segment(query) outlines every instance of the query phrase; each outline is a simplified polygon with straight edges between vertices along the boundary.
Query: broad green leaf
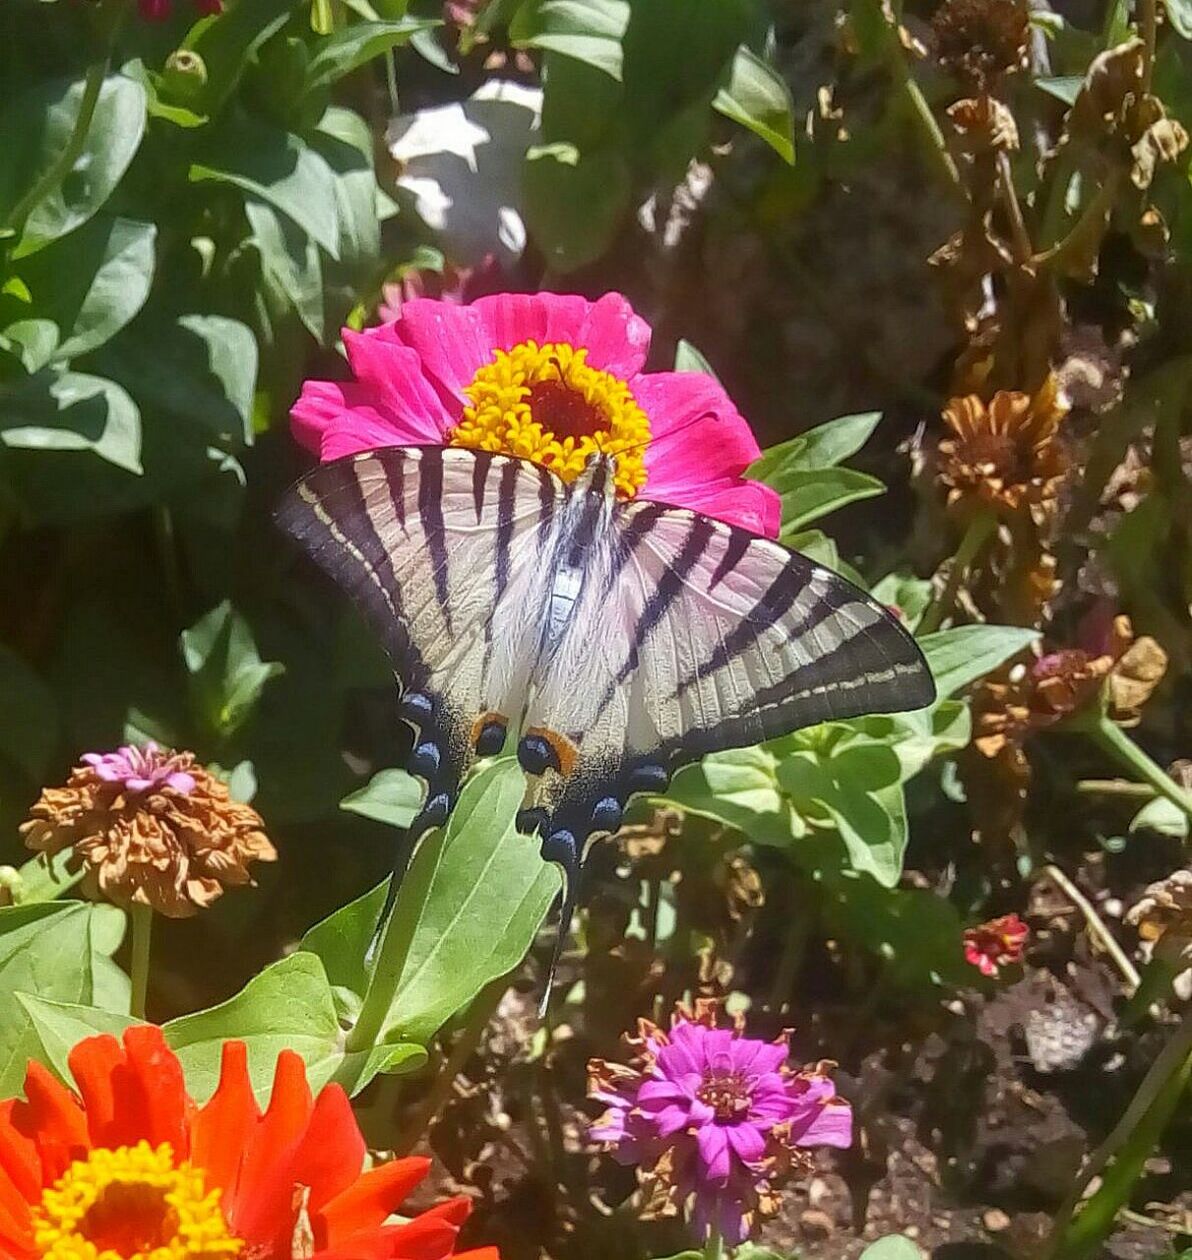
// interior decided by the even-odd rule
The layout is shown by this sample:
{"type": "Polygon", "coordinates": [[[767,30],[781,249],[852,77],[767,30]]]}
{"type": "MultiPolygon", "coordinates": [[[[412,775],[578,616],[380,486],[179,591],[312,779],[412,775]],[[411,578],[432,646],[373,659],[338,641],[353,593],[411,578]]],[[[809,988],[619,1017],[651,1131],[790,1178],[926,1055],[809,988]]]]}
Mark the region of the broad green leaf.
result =
{"type": "Polygon", "coordinates": [[[690,342],[682,338],[677,342],[674,366],[674,370],[678,372],[698,372],[719,379],[704,355],[690,342]]]}
{"type": "Polygon", "coordinates": [[[632,186],[628,166],[622,154],[613,148],[584,153],[557,144],[534,148],[527,153],[524,177],[525,212],[527,227],[553,268],[565,273],[598,259],[609,247],[630,205],[632,186]]]}
{"type": "Polygon", "coordinates": [[[962,700],[947,699],[938,702],[930,708],[912,713],[893,715],[873,715],[853,720],[846,724],[864,732],[869,738],[887,743],[899,759],[902,781],[909,780],[934,758],[967,746],[971,735],[971,717],[969,706],[962,700]]]}
{"type": "Polygon", "coordinates": [[[74,851],[67,848],[47,861],[43,855],[38,854],[23,863],[18,871],[17,890],[14,894],[14,903],[22,905],[49,901],[59,898],[80,882],[83,876],[82,867],[73,873],[66,869],[74,851]]]}
{"type": "Polygon", "coordinates": [[[307,70],[306,88],[308,92],[328,86],[353,70],[392,48],[407,43],[414,34],[442,25],[437,21],[402,18],[394,21],[370,21],[353,23],[333,32],[317,45],[307,70]]]}
{"type": "Polygon", "coordinates": [[[1039,637],[1038,631],[1014,627],[974,625],[946,629],[923,636],[918,642],[935,679],[939,699],[947,698],[983,677],[1022,651],[1039,637]]]}
{"type": "Polygon", "coordinates": [[[1070,106],[1074,103],[1084,82],[1083,76],[1038,76],[1034,80],[1035,85],[1043,91],[1070,106]]]}
{"type": "Polygon", "coordinates": [[[322,344],[325,333],[323,282],[318,245],[297,224],[264,201],[250,196],[245,200],[245,210],[261,260],[264,281],[275,288],[294,310],[313,337],[322,344]]]}
{"type": "Polygon", "coordinates": [[[903,1235],[888,1235],[869,1245],[861,1254],[860,1260],[922,1260],[922,1251],[911,1239],[903,1235]]]}
{"type": "Polygon", "coordinates": [[[1163,0],[1166,13],[1172,26],[1183,39],[1192,39],[1192,0],[1163,0]]]}
{"type": "Polygon", "coordinates": [[[211,180],[229,183],[265,200],[290,218],[333,258],[338,258],[339,237],[334,173],[323,157],[298,136],[244,114],[222,125],[206,150],[205,158],[191,165],[189,177],[195,183],[211,180]]]}
{"type": "Polygon", "coordinates": [[[883,887],[893,887],[900,876],[908,836],[899,759],[892,749],[880,743],[854,742],[832,750],[830,756],[818,756],[812,752],[797,753],[783,760],[777,768],[777,780],[799,811],[809,802],[825,809],[842,837],[853,869],[873,876],[883,887]]]}
{"type": "Polygon", "coordinates": [[[285,670],[280,662],[265,662],[260,658],[250,626],[228,601],[224,601],[180,635],[180,642],[184,661],[190,675],[193,700],[199,717],[214,734],[228,736],[240,728],[251,714],[265,685],[285,670]]]}
{"type": "Polygon", "coordinates": [[[21,769],[29,780],[39,784],[58,742],[59,727],[58,704],[54,694],[33,668],[8,648],[0,643],[0,752],[21,769]]]}
{"type": "Polygon", "coordinates": [[[877,582],[870,590],[870,594],[880,603],[898,611],[905,625],[913,631],[931,600],[932,586],[930,581],[906,574],[891,573],[877,582]]]}
{"type": "Polygon", "coordinates": [[[850,503],[885,493],[884,483],[869,475],[847,468],[828,467],[801,471],[793,470],[782,473],[779,490],[782,501],[782,529],[784,535],[802,530],[819,518],[850,503]]]}
{"type": "Polygon", "coordinates": [[[712,106],[727,117],[751,130],[768,144],[788,163],[794,164],[794,107],[788,86],[778,71],[745,45],[741,45],[734,56],[727,82],[718,90],[712,106]]]}
{"type": "Polygon", "coordinates": [[[6,388],[0,385],[0,444],[15,449],[64,452],[87,451],[127,472],[141,474],[141,421],[139,411],[127,393],[112,380],[78,373],[45,371],[6,388]]]}
{"type": "Polygon", "coordinates": [[[362,996],[368,984],[369,972],[365,962],[365,953],[378,919],[388,885],[386,880],[314,926],[302,937],[301,948],[317,955],[322,960],[329,982],[333,988],[345,988],[362,996]]]}
{"type": "Polygon", "coordinates": [[[246,68],[252,64],[253,53],[285,24],[294,10],[294,0],[254,0],[227,7],[217,20],[196,23],[182,46],[198,53],[207,69],[207,82],[198,102],[208,115],[216,116],[246,68]]]}
{"type": "Polygon", "coordinates": [[[0,1021],[0,1098],[13,1097],[21,1091],[28,1060],[41,1056],[41,1043],[25,1010],[16,1003],[15,994],[24,993],[58,1002],[87,1005],[96,1005],[98,991],[109,1000],[116,999],[117,1014],[127,1009],[127,984],[122,991],[110,974],[115,966],[104,951],[113,945],[112,915],[124,916],[112,906],[97,907],[74,901],[36,903],[0,909],[0,1005],[6,1013],[0,1021]]]}
{"type": "Polygon", "coordinates": [[[58,337],[49,357],[61,361],[86,353],[103,344],[134,317],[147,299],[154,272],[155,225],[132,220],[98,215],[72,233],[23,261],[18,270],[33,299],[28,308],[31,317],[48,320],[56,327],[58,337]]]}
{"type": "Polygon", "coordinates": [[[747,470],[748,476],[765,482],[781,492],[784,488],[783,479],[786,474],[834,467],[858,452],[868,440],[881,418],[881,412],[870,412],[840,417],[820,425],[787,441],[767,449],[747,470]]]}
{"type": "Polygon", "coordinates": [[[394,1041],[369,1054],[346,1054],[331,991],[322,963],[314,954],[301,951],[273,964],[252,979],[240,993],[216,1007],[171,1021],[163,1027],[166,1039],[181,1060],[189,1089],[199,1102],[207,1100],[218,1082],[223,1042],[232,1037],[246,1042],[250,1077],[258,1102],[267,1101],[279,1052],[290,1048],[304,1060],[311,1089],[315,1092],[334,1078],[352,1089],[363,1085],[366,1072],[410,1070],[425,1061],[425,1051],[419,1046],[394,1041]]]}
{"type": "Polygon", "coordinates": [[[373,137],[366,122],[354,111],[332,106],[325,112],[316,132],[311,135],[310,143],[324,159],[334,174],[339,235],[339,260],[347,268],[355,269],[351,275],[355,284],[372,283],[381,248],[377,185],[373,157],[373,137]]]}
{"type": "Polygon", "coordinates": [[[596,67],[615,80],[621,80],[623,61],[622,41],[628,26],[631,8],[627,0],[525,0],[509,24],[509,35],[512,43],[556,52],[596,67]]]}
{"type": "Polygon", "coordinates": [[[1129,824],[1129,832],[1149,829],[1177,839],[1187,839],[1189,832],[1189,819],[1186,813],[1166,798],[1157,797],[1139,809],[1129,824]]]}
{"type": "Polygon", "coordinates": [[[377,772],[368,784],[345,797],[340,803],[340,808],[397,828],[407,828],[421,805],[424,791],[419,781],[402,769],[388,768],[377,772]]]}
{"type": "Polygon", "coordinates": [[[86,1038],[105,1033],[120,1037],[125,1029],[139,1022],[130,1016],[94,1006],[57,1002],[26,993],[16,993],[16,999],[28,1018],[39,1044],[36,1058],[48,1066],[65,1082],[71,1081],[68,1059],[73,1047],[86,1038]]]}
{"type": "Polygon", "coordinates": [[[67,157],[74,157],[64,177],[30,210],[12,257],[28,255],[74,230],[93,216],[112,194],[140,145],[145,126],[147,94],[141,85],[122,75],[111,75],[101,85],[90,126],[77,153],[69,148],[84,97],[83,81],[50,80],[8,104],[0,118],[0,153],[5,154],[0,175],[0,223],[30,185],[67,157]]]}
{"type": "MultiPolygon", "coordinates": [[[[517,832],[513,821],[525,793],[525,780],[515,759],[498,760],[479,770],[466,786],[446,828],[433,832],[421,842],[402,884],[380,954],[404,959],[394,1002],[386,1024],[387,1037],[425,1042],[455,1013],[465,1008],[487,984],[511,970],[523,959],[559,887],[558,871],[541,860],[537,841],[517,832]]],[[[363,953],[366,937],[357,946],[363,953]]]]}
{"type": "Polygon", "coordinates": [[[789,845],[798,823],[778,786],[776,775],[777,759],[766,747],[757,746],[712,754],[678,771],[664,799],[688,812],[735,828],[755,842],[781,847],[789,845]]]}

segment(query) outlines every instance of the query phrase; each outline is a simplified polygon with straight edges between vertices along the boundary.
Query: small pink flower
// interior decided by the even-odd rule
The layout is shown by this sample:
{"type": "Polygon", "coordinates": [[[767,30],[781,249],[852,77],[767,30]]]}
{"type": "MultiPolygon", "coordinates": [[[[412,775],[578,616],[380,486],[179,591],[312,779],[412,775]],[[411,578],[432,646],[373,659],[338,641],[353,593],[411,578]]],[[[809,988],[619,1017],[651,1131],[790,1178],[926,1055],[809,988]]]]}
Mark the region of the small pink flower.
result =
{"type": "Polygon", "coordinates": [[[964,953],[967,962],[978,968],[982,975],[992,978],[998,977],[1000,967],[1018,963],[1023,959],[1025,945],[1029,935],[1029,928],[1016,913],[1012,913],[967,929],[964,933],[964,953]]]}
{"type": "Polygon", "coordinates": [[[325,461],[386,445],[447,444],[508,453],[542,463],[568,481],[578,476],[588,455],[597,449],[618,454],[617,491],[692,509],[771,537],[777,536],[781,504],[775,491],[742,475],[760,451],[750,429],[714,377],[692,372],[643,373],[651,332],[620,294],[608,293],[594,303],[576,295],[494,294],[463,305],[425,299],[403,300],[396,321],[358,333],[344,329],[343,339],[355,380],[342,383],[308,381],[292,411],[295,438],[325,461]]]}
{"type": "Polygon", "coordinates": [[[663,1195],[672,1207],[690,1203],[695,1230],[705,1238],[716,1224],[726,1242],[735,1246],[751,1232],[756,1218],[777,1211],[776,1180],[794,1166],[808,1166],[802,1148],[823,1145],[845,1148],[852,1142],[852,1108],[835,1094],[826,1063],[798,1073],[786,1066],[789,1050],[787,1033],[772,1043],[744,1037],[740,1021],[732,1030],[717,1028],[718,1003],[700,1000],[693,1013],[678,1007],[668,1034],[647,1021],[641,1021],[639,1038],[628,1041],[634,1053],[633,1068],[594,1059],[589,1066],[589,1094],[609,1108],[589,1132],[590,1139],[604,1145],[620,1163],[637,1165],[648,1188],[663,1195]]]}
{"type": "Polygon", "coordinates": [[[152,740],[142,748],[123,746],[111,753],[87,753],[80,758],[104,782],[121,784],[126,792],[138,794],[150,791],[163,785],[187,796],[194,790],[196,783],[194,776],[181,768],[184,762],[189,763],[189,755],[163,752],[152,740]]]}

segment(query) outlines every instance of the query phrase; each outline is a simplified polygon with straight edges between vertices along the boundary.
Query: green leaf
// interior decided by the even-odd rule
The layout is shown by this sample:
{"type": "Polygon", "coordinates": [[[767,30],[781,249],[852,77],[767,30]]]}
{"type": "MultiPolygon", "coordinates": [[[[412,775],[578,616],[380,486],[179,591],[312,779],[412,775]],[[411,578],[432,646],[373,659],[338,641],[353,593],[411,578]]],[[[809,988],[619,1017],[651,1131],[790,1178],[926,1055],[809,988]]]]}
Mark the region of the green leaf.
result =
{"type": "Polygon", "coordinates": [[[383,905],[388,884],[387,879],[311,928],[301,939],[301,948],[317,955],[322,960],[329,982],[333,988],[345,988],[359,995],[363,994],[368,985],[369,973],[365,963],[365,954],[383,905]]]}
{"type": "Polygon", "coordinates": [[[221,126],[206,150],[206,158],[191,165],[188,178],[197,183],[210,180],[229,183],[268,202],[295,222],[333,258],[339,257],[339,236],[334,173],[323,157],[296,135],[246,115],[240,115],[221,126]]]}
{"type": "Polygon", "coordinates": [[[207,70],[207,82],[200,98],[201,106],[210,117],[218,113],[247,67],[251,65],[255,51],[284,25],[294,11],[294,0],[255,0],[230,6],[214,21],[195,23],[182,46],[195,52],[201,57],[207,70]]]}
{"type": "MultiPolygon", "coordinates": [[[[469,780],[446,828],[433,832],[421,842],[402,884],[381,954],[404,958],[401,975],[386,1026],[387,1035],[424,1043],[454,1014],[466,1007],[485,986],[520,963],[559,888],[558,872],[540,859],[537,842],[517,832],[513,822],[525,792],[525,780],[516,761],[509,757],[484,766],[469,780]]],[[[360,930],[366,922],[357,905],[352,921],[360,930]]],[[[362,934],[355,947],[362,956],[368,937],[362,934]]]]}
{"type": "Polygon", "coordinates": [[[260,257],[265,284],[275,287],[294,310],[313,337],[322,344],[325,333],[323,281],[318,245],[297,224],[264,201],[250,196],[245,200],[245,210],[260,257]]]}
{"type": "Polygon", "coordinates": [[[525,215],[528,228],[553,268],[566,273],[593,261],[607,251],[629,207],[632,187],[628,166],[620,152],[608,148],[580,154],[573,146],[551,145],[531,149],[527,154],[524,177],[525,215]]]}
{"type": "Polygon", "coordinates": [[[830,467],[813,470],[784,472],[781,478],[782,530],[784,535],[804,529],[815,520],[850,503],[885,493],[885,487],[881,481],[869,475],[851,469],[830,467]]]}
{"type": "Polygon", "coordinates": [[[881,412],[868,412],[836,418],[782,443],[767,449],[745,472],[751,478],[762,480],[780,492],[785,488],[783,479],[786,474],[834,467],[858,452],[869,439],[881,418],[881,412]]]}
{"type": "Polygon", "coordinates": [[[49,901],[59,898],[81,881],[83,874],[81,867],[73,873],[67,870],[73,851],[67,848],[48,861],[40,853],[23,863],[19,869],[18,892],[14,894],[14,903],[22,905],[49,901]]]}
{"type": "MultiPolygon", "coordinates": [[[[64,178],[30,211],[12,256],[18,259],[73,231],[93,216],[112,194],[140,145],[145,126],[147,97],[143,86],[121,75],[112,75],[103,82],[88,131],[64,178]]],[[[43,84],[12,102],[0,116],[0,153],[5,154],[0,175],[0,223],[23,192],[66,156],[84,97],[84,82],[56,80],[43,84]]]]}
{"type": "Polygon", "coordinates": [[[719,379],[704,355],[690,342],[682,338],[677,342],[674,366],[674,370],[678,372],[698,372],[719,379]]]}
{"type": "Polygon", "coordinates": [[[764,747],[749,747],[708,755],[700,762],[678,770],[664,799],[687,812],[733,827],[757,843],[783,847],[790,843],[796,824],[788,804],[779,789],[776,774],[777,758],[764,747]]]}
{"type": "Polygon", "coordinates": [[[337,107],[329,107],[309,141],[327,163],[335,177],[336,204],[339,232],[339,258],[345,267],[353,269],[353,283],[360,285],[374,283],[373,271],[380,257],[381,245],[378,211],[378,189],[373,160],[373,137],[366,122],[353,111],[337,107]]]}
{"type": "Polygon", "coordinates": [[[1172,26],[1183,39],[1192,39],[1192,0],[1164,0],[1164,7],[1172,26]]]}
{"type": "Polygon", "coordinates": [[[941,630],[921,637],[919,644],[935,679],[939,699],[947,698],[983,677],[1022,651],[1039,637],[1039,631],[1014,627],[974,625],[941,630]]]}
{"type": "Polygon", "coordinates": [[[414,34],[442,25],[439,21],[403,18],[393,21],[379,21],[357,22],[335,31],[320,42],[311,58],[307,72],[306,87],[308,92],[329,86],[335,81],[388,50],[407,43],[414,34]]]}
{"type": "Polygon", "coordinates": [[[0,909],[0,1004],[7,1014],[0,1021],[0,1098],[16,1096],[22,1088],[28,1059],[42,1057],[41,1043],[27,1012],[14,1001],[17,992],[59,1002],[95,1005],[98,989],[110,998],[123,998],[123,1010],[127,1009],[128,990],[126,981],[122,992],[109,973],[116,968],[105,951],[113,946],[112,916],[124,916],[111,906],[97,907],[78,902],[43,902],[0,909]]]}
{"type": "Polygon", "coordinates": [[[45,371],[7,388],[0,387],[0,444],[15,449],[46,451],[89,451],[105,461],[131,473],[141,474],[141,423],[139,411],[127,393],[114,381],[79,373],[45,371]]]}
{"type": "Polygon", "coordinates": [[[0,643],[0,752],[20,768],[29,780],[39,784],[58,743],[59,730],[58,707],[54,694],[31,666],[4,645],[0,643]]]}
{"type": "Polygon", "coordinates": [[[860,1260],[922,1260],[922,1252],[912,1240],[902,1235],[889,1235],[878,1240],[867,1247],[861,1254],[860,1260]]]}
{"type": "Polygon", "coordinates": [[[71,1080],[68,1063],[69,1053],[80,1040],[105,1033],[120,1037],[126,1028],[140,1022],[128,1015],[106,1010],[100,1007],[52,1001],[26,993],[16,993],[16,999],[28,1018],[40,1046],[35,1058],[48,1066],[66,1083],[71,1080]]]}
{"type": "Polygon", "coordinates": [[[615,80],[621,80],[623,61],[622,41],[629,23],[631,9],[627,0],[527,0],[518,10],[509,25],[509,37],[515,45],[540,48],[579,60],[598,69],[615,80]]]}
{"type": "Polygon", "coordinates": [[[1070,106],[1074,103],[1084,82],[1084,77],[1079,75],[1072,76],[1039,76],[1034,79],[1035,85],[1043,91],[1070,106]]]}
{"type": "Polygon", "coordinates": [[[808,802],[822,806],[838,829],[854,870],[872,875],[883,887],[893,887],[900,877],[907,838],[907,826],[899,759],[893,750],[881,743],[855,742],[834,748],[826,758],[810,752],[795,753],[778,764],[777,775],[780,786],[792,799],[796,810],[805,809],[808,802]]]}
{"type": "Polygon", "coordinates": [[[402,769],[386,768],[374,775],[368,784],[351,793],[340,802],[340,808],[397,828],[407,828],[421,806],[424,791],[419,781],[402,769]]]}
{"type": "Polygon", "coordinates": [[[266,683],[284,672],[284,666],[278,662],[265,662],[260,659],[250,625],[225,600],[180,635],[183,658],[191,678],[192,695],[199,717],[213,733],[226,737],[240,728],[251,714],[266,683]]]}
{"type": "Polygon", "coordinates": [[[713,101],[713,108],[753,132],[767,143],[789,164],[794,164],[794,107],[788,86],[778,71],[745,45],[741,45],[734,56],[727,83],[719,89],[713,101]]]}
{"type": "MultiPolygon", "coordinates": [[[[156,227],[151,224],[99,215],[69,235],[26,259],[20,269],[21,279],[33,297],[27,308],[30,316],[51,321],[58,333],[50,358],[61,361],[92,351],[112,337],[139,312],[148,295],[154,272],[156,227]]],[[[15,340],[11,327],[5,334],[15,340]]],[[[26,361],[26,366],[34,372],[37,368],[26,361]]]]}
{"type": "Polygon", "coordinates": [[[1151,830],[1176,839],[1187,839],[1189,832],[1189,819],[1186,813],[1166,798],[1157,797],[1141,808],[1134,816],[1129,825],[1129,831],[1133,833],[1140,830],[1151,830]]]}
{"type": "Polygon", "coordinates": [[[412,1070],[426,1060],[421,1046],[392,1042],[367,1055],[346,1053],[331,990],[321,961],[309,952],[297,952],[266,968],[237,995],[216,1007],[171,1021],[164,1026],[165,1037],[181,1061],[190,1092],[202,1103],[210,1096],[218,1082],[223,1041],[233,1038],[246,1042],[250,1080],[258,1102],[265,1102],[271,1089],[278,1053],[290,1048],[304,1060],[311,1089],[316,1092],[334,1078],[349,1087],[358,1087],[378,1071],[412,1070]]]}

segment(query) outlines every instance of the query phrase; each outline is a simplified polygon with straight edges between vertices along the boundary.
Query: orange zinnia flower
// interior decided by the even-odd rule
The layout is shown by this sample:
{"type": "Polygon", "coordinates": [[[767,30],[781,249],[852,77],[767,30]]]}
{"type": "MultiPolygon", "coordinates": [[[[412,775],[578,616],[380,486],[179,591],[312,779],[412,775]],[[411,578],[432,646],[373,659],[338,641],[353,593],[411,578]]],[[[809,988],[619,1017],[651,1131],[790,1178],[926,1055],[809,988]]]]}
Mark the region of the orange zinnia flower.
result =
{"type": "MultiPolygon", "coordinates": [[[[388,1220],[429,1168],[426,1158],[403,1158],[363,1172],[366,1147],[343,1089],[329,1084],[313,1099],[301,1058],[286,1049],[279,1054],[270,1103],[262,1115],[253,1097],[244,1042],[225,1042],[219,1086],[207,1104],[198,1107],[186,1091],[179,1062],[157,1027],[141,1025],[126,1029],[122,1046],[109,1034],[85,1039],[72,1050],[68,1062],[79,1092],[74,1094],[38,1063],[28,1064],[24,1099],[0,1102],[0,1255],[7,1260],[277,1260],[438,1260],[453,1256],[457,1233],[470,1208],[466,1198],[451,1199],[405,1222],[388,1220]]],[[[500,1260],[494,1248],[464,1253],[472,1260],[500,1260]]]]}

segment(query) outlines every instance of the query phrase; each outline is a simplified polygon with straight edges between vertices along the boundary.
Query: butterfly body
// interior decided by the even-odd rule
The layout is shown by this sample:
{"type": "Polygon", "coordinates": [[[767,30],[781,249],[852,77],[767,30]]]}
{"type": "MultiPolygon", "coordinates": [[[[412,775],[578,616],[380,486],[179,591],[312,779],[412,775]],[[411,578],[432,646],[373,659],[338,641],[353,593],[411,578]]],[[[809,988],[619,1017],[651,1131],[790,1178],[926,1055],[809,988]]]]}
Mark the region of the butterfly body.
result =
{"type": "Polygon", "coordinates": [[[663,792],[674,770],[710,752],[759,742],[823,720],[922,707],[934,698],[934,685],[915,643],[890,613],[840,577],[776,543],[685,509],[614,495],[615,456],[597,453],[570,485],[536,463],[453,447],[378,449],[323,465],[298,483],[278,513],[279,524],[353,594],[386,644],[402,686],[401,712],[417,732],[409,769],[427,782],[426,804],[410,828],[411,840],[447,819],[470,765],[512,743],[530,780],[519,826],[542,836],[544,857],[563,865],[571,893],[588,842],[617,828],[631,795],[663,792]]]}

